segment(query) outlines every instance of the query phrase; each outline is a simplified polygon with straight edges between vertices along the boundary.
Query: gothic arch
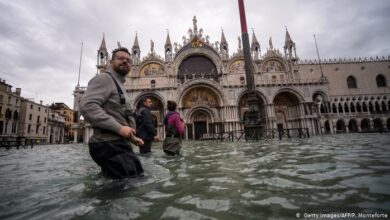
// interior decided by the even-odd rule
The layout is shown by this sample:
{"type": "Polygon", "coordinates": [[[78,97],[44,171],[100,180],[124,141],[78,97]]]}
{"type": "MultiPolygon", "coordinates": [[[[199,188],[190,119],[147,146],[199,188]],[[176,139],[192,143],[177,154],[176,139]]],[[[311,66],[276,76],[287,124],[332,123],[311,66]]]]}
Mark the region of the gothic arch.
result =
{"type": "Polygon", "coordinates": [[[348,124],[349,132],[358,132],[358,123],[356,119],[353,118],[349,120],[348,124]]]}
{"type": "Polygon", "coordinates": [[[351,75],[349,76],[348,76],[346,80],[347,86],[349,88],[357,88],[357,82],[355,77],[351,75]]]}
{"type": "Polygon", "coordinates": [[[370,121],[372,121],[368,118],[365,118],[361,120],[361,130],[362,132],[366,132],[370,131],[370,121]]]}
{"type": "Polygon", "coordinates": [[[344,120],[343,119],[339,119],[338,121],[337,119],[336,125],[336,129],[337,133],[341,132],[342,133],[346,132],[346,124],[344,120]]]}
{"type": "Polygon", "coordinates": [[[384,124],[381,118],[376,118],[373,120],[374,126],[374,131],[382,131],[383,129],[383,124],[384,124]]]}
{"type": "Polygon", "coordinates": [[[384,75],[382,74],[378,74],[376,77],[376,83],[377,87],[386,87],[387,85],[386,79],[384,75]]]}

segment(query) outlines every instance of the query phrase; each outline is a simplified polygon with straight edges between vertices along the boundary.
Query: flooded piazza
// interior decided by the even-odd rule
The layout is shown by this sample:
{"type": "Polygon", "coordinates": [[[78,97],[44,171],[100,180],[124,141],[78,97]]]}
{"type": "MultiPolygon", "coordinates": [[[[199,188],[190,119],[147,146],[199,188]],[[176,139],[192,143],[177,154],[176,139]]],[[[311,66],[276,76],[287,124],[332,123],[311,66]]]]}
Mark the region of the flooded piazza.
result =
{"type": "Polygon", "coordinates": [[[0,149],[0,219],[225,219],[284,219],[313,218],[308,214],[331,213],[390,214],[390,134],[372,134],[352,134],[315,136],[308,139],[287,139],[248,143],[242,142],[217,142],[205,141],[185,142],[181,157],[168,157],[163,154],[160,143],[155,144],[151,155],[141,158],[147,176],[138,179],[111,180],[104,178],[95,164],[90,158],[86,145],[49,145],[23,149],[0,149]]]}

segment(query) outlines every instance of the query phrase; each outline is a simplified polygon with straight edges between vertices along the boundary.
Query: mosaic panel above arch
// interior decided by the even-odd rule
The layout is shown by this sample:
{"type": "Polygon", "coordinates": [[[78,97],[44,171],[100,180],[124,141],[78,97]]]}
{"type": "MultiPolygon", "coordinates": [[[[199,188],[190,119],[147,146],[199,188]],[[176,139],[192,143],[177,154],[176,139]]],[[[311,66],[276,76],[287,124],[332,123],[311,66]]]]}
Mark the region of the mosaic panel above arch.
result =
{"type": "Polygon", "coordinates": [[[229,68],[229,72],[232,74],[244,74],[245,72],[245,64],[244,60],[238,60],[234,61],[234,62],[230,64],[229,68]]]}
{"type": "Polygon", "coordinates": [[[264,68],[266,72],[281,72],[285,71],[284,65],[278,60],[274,59],[269,59],[271,60],[266,61],[264,65],[264,68]]]}
{"type": "Polygon", "coordinates": [[[148,76],[163,75],[164,73],[164,68],[161,64],[157,63],[149,63],[142,67],[142,69],[140,71],[140,77],[144,76],[148,76]]]}
{"type": "Polygon", "coordinates": [[[183,108],[189,108],[193,107],[202,106],[217,107],[219,103],[219,99],[217,94],[212,90],[210,88],[204,87],[195,87],[188,91],[183,98],[182,104],[183,103],[183,108]]]}

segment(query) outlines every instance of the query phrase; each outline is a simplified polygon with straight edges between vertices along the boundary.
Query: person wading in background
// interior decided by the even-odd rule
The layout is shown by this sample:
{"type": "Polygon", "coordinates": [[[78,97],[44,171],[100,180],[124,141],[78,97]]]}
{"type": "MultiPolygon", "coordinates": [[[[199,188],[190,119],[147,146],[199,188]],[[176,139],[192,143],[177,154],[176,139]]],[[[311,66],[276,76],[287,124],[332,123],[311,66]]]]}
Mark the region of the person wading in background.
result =
{"type": "Polygon", "coordinates": [[[159,139],[157,135],[157,129],[156,129],[153,117],[150,111],[153,105],[153,103],[150,98],[144,98],[142,104],[136,113],[137,135],[139,137],[143,140],[144,144],[139,146],[140,153],[142,154],[146,154],[151,152],[151,148],[153,140],[154,141],[159,141],[159,139]]]}
{"type": "Polygon", "coordinates": [[[165,130],[166,132],[166,137],[163,143],[163,150],[166,154],[170,156],[179,155],[181,147],[182,147],[182,142],[180,136],[184,136],[184,123],[179,114],[176,110],[177,106],[177,104],[173,101],[167,101],[167,107],[169,112],[167,114],[164,119],[165,130]]]}

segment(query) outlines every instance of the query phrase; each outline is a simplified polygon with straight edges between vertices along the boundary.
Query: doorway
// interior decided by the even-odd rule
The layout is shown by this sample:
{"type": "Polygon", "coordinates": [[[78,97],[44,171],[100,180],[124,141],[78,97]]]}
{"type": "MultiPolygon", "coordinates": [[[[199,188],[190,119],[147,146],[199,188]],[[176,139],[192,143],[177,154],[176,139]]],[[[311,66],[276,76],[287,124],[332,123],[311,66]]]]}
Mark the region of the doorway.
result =
{"type": "Polygon", "coordinates": [[[205,121],[196,121],[195,123],[194,121],[195,136],[195,140],[199,140],[205,132],[206,134],[207,132],[207,122],[205,121]]]}

